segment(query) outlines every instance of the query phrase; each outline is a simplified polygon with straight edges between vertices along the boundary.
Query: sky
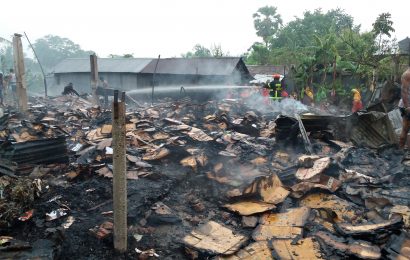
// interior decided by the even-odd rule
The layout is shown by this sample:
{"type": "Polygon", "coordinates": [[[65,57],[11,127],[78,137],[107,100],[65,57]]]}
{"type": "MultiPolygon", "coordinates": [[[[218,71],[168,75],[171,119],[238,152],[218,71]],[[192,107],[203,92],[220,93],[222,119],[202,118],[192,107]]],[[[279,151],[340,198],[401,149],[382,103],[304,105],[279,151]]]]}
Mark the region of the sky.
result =
{"type": "Polygon", "coordinates": [[[56,35],[67,38],[80,45],[82,49],[95,51],[99,57],[106,57],[110,54],[116,54],[120,55],[132,53],[136,57],[180,57],[182,53],[192,50],[195,44],[200,44],[209,48],[214,45],[219,45],[232,56],[239,56],[246,52],[255,41],[261,41],[254,28],[252,15],[259,8],[267,5],[276,6],[285,24],[297,17],[302,17],[304,11],[320,8],[325,11],[339,7],[354,18],[355,24],[360,24],[363,31],[371,30],[372,24],[380,13],[387,12],[391,13],[394,27],[396,31],[393,35],[400,40],[410,35],[409,10],[405,0],[392,0],[388,1],[372,0],[302,0],[298,1],[292,0],[279,1],[259,0],[128,0],[37,0],[13,0],[11,1],[2,1],[0,20],[0,37],[11,39],[13,34],[26,32],[32,42],[48,34],[56,35]]]}

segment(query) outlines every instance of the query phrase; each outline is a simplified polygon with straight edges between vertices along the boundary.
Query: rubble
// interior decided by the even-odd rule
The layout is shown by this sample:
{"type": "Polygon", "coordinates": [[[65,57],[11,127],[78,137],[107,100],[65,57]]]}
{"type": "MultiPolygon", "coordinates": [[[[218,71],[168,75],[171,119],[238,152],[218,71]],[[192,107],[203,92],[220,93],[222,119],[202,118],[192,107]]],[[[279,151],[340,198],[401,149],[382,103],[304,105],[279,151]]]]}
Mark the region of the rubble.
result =
{"type": "Polygon", "coordinates": [[[230,255],[234,253],[245,243],[247,239],[245,236],[238,234],[234,234],[232,230],[220,224],[213,221],[210,221],[197,229],[191,232],[189,235],[185,236],[183,240],[186,245],[194,248],[204,253],[207,253],[212,255],[219,254],[226,255],[230,255]]]}
{"type": "Polygon", "coordinates": [[[298,240],[295,242],[289,239],[282,239],[272,240],[272,246],[273,250],[272,254],[275,259],[301,259],[299,260],[308,259],[326,259],[322,255],[319,243],[309,236],[308,238],[298,240]]]}
{"type": "MultiPolygon", "coordinates": [[[[201,103],[165,100],[154,105],[129,108],[126,115],[126,161],[128,185],[128,233],[130,238],[126,257],[143,259],[151,257],[181,259],[191,258],[240,259],[325,259],[352,258],[371,259],[408,257],[409,239],[410,172],[403,155],[394,148],[395,141],[388,125],[397,130],[397,123],[393,116],[372,112],[351,116],[304,114],[290,116],[268,111],[263,113],[247,107],[246,103],[231,99],[201,103]],[[355,127],[347,127],[349,122],[356,122],[355,127]]],[[[111,259],[115,256],[112,246],[113,218],[112,185],[112,127],[111,112],[102,110],[84,99],[72,97],[61,97],[54,99],[37,98],[25,116],[10,110],[0,120],[0,259],[6,247],[15,246],[15,251],[7,251],[6,257],[16,259],[42,255],[65,259],[72,258],[111,259]]]]}
{"type": "Polygon", "coordinates": [[[259,219],[259,224],[252,234],[252,238],[256,241],[275,239],[292,239],[302,235],[302,230],[305,225],[308,218],[310,214],[310,209],[306,207],[302,207],[300,208],[293,208],[288,210],[284,213],[266,213],[259,219]]]}

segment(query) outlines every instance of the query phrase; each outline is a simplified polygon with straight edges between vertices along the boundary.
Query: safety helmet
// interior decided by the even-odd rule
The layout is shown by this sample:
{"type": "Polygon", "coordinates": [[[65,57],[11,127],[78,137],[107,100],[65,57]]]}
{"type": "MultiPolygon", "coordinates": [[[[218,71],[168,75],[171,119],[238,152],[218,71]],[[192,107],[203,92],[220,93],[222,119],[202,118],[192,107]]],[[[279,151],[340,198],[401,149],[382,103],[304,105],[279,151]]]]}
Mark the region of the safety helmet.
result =
{"type": "Polygon", "coordinates": [[[278,74],[274,74],[273,77],[275,79],[279,79],[280,77],[280,75],[278,74]]]}

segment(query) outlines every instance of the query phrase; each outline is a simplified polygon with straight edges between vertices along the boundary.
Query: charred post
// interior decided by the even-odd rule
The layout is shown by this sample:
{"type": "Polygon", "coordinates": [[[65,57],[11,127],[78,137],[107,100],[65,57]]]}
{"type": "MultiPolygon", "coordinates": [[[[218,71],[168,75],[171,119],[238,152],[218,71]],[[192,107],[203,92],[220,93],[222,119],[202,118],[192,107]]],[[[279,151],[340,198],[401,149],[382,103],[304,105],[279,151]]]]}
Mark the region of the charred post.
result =
{"type": "Polygon", "coordinates": [[[98,69],[97,58],[96,54],[92,54],[94,55],[90,55],[90,59],[91,77],[91,89],[93,101],[94,105],[99,105],[99,100],[97,95],[98,77],[98,69]]]}
{"type": "Polygon", "coordinates": [[[18,106],[19,110],[23,112],[27,110],[28,103],[27,96],[27,90],[26,92],[27,86],[25,76],[24,56],[23,53],[22,43],[21,39],[22,35],[18,34],[14,34],[13,41],[13,45],[14,63],[16,79],[16,93],[18,106]]]}
{"type": "Polygon", "coordinates": [[[121,101],[118,100],[119,90],[114,90],[113,115],[113,125],[112,129],[113,147],[113,193],[114,215],[114,247],[118,252],[123,253],[127,251],[127,194],[126,171],[125,132],[126,134],[125,120],[125,92],[122,92],[121,101]]]}

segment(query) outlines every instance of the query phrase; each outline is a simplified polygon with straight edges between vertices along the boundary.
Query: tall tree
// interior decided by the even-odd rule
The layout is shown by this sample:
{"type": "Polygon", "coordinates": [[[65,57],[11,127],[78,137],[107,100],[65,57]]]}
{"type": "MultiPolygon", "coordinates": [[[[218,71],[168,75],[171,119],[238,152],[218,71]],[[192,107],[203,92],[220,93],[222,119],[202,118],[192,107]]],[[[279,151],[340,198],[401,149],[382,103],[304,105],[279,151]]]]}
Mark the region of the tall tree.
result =
{"type": "Polygon", "coordinates": [[[193,49],[193,52],[190,51],[186,53],[181,55],[181,56],[185,58],[200,57],[210,57],[212,56],[211,53],[210,49],[209,49],[204,46],[200,44],[196,44],[193,49]]]}
{"type": "Polygon", "coordinates": [[[86,51],[82,50],[80,46],[69,39],[53,35],[46,35],[46,36],[37,40],[33,45],[41,62],[46,69],[50,69],[61,61],[67,58],[72,58],[87,57],[94,52],[90,51],[86,51]]]}
{"type": "Polygon", "coordinates": [[[281,15],[277,13],[277,8],[272,6],[266,6],[258,9],[256,13],[253,14],[254,22],[254,26],[257,32],[257,35],[262,38],[267,48],[268,44],[272,38],[276,35],[283,23],[281,15]]]}
{"type": "Polygon", "coordinates": [[[272,53],[264,44],[260,43],[254,43],[249,50],[250,52],[246,60],[247,60],[247,64],[254,65],[267,65],[272,64],[272,53]]]}
{"type": "Polygon", "coordinates": [[[200,44],[196,44],[193,49],[194,50],[180,55],[185,58],[202,57],[219,57],[228,56],[230,52],[224,52],[222,49],[221,45],[218,45],[214,44],[211,48],[207,48],[204,46],[200,44]]]}
{"type": "Polygon", "coordinates": [[[383,49],[382,42],[382,38],[385,34],[389,39],[391,36],[391,32],[393,32],[396,30],[391,26],[393,25],[393,21],[391,19],[391,14],[389,13],[381,13],[373,24],[373,31],[375,35],[375,37],[379,37],[378,44],[379,51],[383,49]]]}
{"type": "Polygon", "coordinates": [[[292,45],[296,47],[303,47],[314,46],[316,42],[315,40],[315,36],[322,37],[329,34],[331,29],[336,35],[340,35],[345,29],[359,31],[359,27],[353,27],[353,18],[340,9],[331,10],[325,13],[321,9],[317,9],[312,12],[307,10],[302,18],[297,18],[289,23],[279,31],[272,43],[275,48],[280,48],[292,45]]]}

